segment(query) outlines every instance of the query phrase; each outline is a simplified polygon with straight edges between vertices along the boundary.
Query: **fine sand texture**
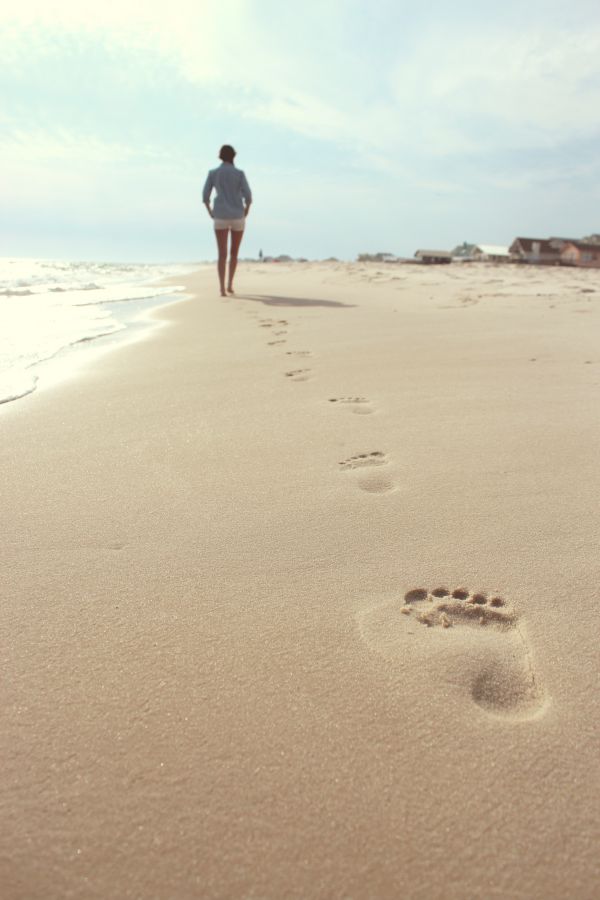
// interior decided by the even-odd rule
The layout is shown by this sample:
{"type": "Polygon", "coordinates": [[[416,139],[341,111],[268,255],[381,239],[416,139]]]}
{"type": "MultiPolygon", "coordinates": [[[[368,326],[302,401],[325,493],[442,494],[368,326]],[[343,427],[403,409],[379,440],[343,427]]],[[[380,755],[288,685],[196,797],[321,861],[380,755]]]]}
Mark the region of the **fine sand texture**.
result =
{"type": "Polygon", "coordinates": [[[0,413],[3,520],[0,881],[3,900],[249,898],[395,898],[421,900],[598,898],[600,889],[599,614],[600,272],[536,267],[328,264],[240,265],[236,297],[220,299],[212,266],[186,279],[190,297],[152,314],[165,322],[145,339],[105,354],[64,383],[8,406],[0,413]]]}

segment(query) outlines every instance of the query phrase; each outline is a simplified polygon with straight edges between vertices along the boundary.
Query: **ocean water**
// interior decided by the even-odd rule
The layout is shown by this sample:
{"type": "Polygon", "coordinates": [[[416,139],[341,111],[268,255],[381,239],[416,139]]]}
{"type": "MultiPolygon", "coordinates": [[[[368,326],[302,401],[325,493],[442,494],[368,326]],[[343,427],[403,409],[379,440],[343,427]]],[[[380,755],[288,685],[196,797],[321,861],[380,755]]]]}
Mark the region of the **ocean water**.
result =
{"type": "Polygon", "coordinates": [[[44,379],[44,363],[57,357],[67,349],[109,335],[123,334],[140,322],[141,316],[151,306],[174,299],[183,286],[156,286],[158,280],[193,271],[198,266],[178,264],[171,265],[92,263],[42,259],[0,258],[0,404],[17,399],[33,392],[44,379]]]}

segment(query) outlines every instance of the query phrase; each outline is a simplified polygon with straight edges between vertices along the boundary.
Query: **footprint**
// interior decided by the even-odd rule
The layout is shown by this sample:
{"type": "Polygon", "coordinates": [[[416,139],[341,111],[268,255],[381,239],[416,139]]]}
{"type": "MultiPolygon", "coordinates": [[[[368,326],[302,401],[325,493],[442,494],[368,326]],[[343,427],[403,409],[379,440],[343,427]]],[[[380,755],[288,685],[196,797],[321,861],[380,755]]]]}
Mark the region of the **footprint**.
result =
{"type": "Polygon", "coordinates": [[[381,451],[373,451],[369,453],[361,453],[340,462],[339,465],[342,470],[355,469],[367,467],[385,465],[387,461],[386,455],[381,451]]]}
{"type": "Polygon", "coordinates": [[[329,398],[329,402],[333,404],[339,404],[348,406],[353,413],[365,415],[366,414],[372,414],[374,411],[368,399],[363,397],[342,397],[340,398],[329,398]]]}
{"type": "Polygon", "coordinates": [[[381,471],[380,467],[387,466],[389,461],[385,453],[381,451],[371,451],[373,452],[358,454],[343,461],[338,464],[341,471],[354,473],[359,488],[370,493],[386,493],[395,490],[396,486],[386,470],[381,471]]]}
{"type": "Polygon", "coordinates": [[[311,351],[307,350],[297,350],[295,351],[286,351],[286,355],[296,356],[301,357],[309,357],[313,355],[311,351]]]}
{"type": "Polygon", "coordinates": [[[309,377],[310,369],[295,369],[297,370],[292,370],[285,373],[286,377],[295,382],[306,381],[309,377]]]}
{"type": "Polygon", "coordinates": [[[260,327],[265,328],[271,328],[277,326],[285,326],[289,325],[287,320],[262,319],[260,319],[260,327]]]}
{"type": "Polygon", "coordinates": [[[274,346],[284,344],[287,342],[283,339],[277,339],[279,340],[275,340],[267,342],[268,346],[274,346]]]}
{"type": "Polygon", "coordinates": [[[547,699],[534,669],[532,657],[523,626],[514,608],[501,595],[473,592],[461,587],[453,589],[441,585],[431,590],[421,587],[411,589],[404,596],[403,601],[388,601],[361,614],[361,630],[366,641],[389,658],[405,659],[408,652],[430,651],[438,661],[445,652],[450,681],[466,691],[474,703],[491,715],[521,719],[537,717],[547,704],[547,699]]]}

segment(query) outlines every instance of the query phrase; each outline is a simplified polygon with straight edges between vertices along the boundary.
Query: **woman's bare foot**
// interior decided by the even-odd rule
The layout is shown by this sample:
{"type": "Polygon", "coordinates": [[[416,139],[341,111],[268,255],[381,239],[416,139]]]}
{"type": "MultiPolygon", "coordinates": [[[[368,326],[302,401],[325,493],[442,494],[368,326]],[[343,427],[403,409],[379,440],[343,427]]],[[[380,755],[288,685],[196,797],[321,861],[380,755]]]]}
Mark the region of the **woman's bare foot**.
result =
{"type": "Polygon", "coordinates": [[[230,294],[235,294],[234,290],[232,286],[229,286],[227,289],[227,293],[230,294]]]}

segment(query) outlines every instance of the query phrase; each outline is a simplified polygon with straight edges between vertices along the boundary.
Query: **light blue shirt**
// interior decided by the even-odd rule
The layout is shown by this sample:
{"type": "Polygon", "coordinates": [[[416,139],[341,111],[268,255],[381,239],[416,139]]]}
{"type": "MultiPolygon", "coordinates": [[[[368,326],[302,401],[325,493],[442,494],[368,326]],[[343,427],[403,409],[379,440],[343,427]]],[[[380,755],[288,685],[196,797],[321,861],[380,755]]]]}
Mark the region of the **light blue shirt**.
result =
{"type": "Polygon", "coordinates": [[[251,191],[244,172],[236,168],[233,163],[223,162],[219,167],[209,171],[203,190],[203,202],[209,203],[213,188],[217,191],[212,212],[216,219],[238,219],[245,216],[245,207],[251,203],[252,199],[251,191]]]}

